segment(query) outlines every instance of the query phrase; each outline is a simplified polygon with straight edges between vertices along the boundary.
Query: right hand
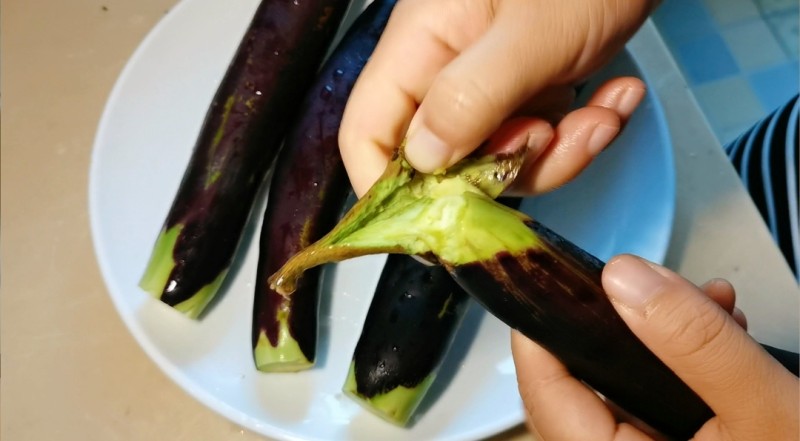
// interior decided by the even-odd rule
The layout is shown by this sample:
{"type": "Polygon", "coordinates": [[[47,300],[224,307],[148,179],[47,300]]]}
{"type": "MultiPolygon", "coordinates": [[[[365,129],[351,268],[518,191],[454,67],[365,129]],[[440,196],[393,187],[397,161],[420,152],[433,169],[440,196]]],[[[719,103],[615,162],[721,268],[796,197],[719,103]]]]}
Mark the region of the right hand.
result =
{"type": "MultiPolygon", "coordinates": [[[[694,435],[696,441],[750,441],[797,440],[800,433],[800,385],[797,378],[781,365],[747,334],[743,315],[734,306],[735,294],[732,286],[724,280],[715,280],[700,288],[663,267],[634,256],[624,255],[613,258],[605,267],[602,277],[603,286],[619,314],[641,341],[706,402],[716,414],[694,435]]],[[[529,423],[545,441],[578,440],[591,439],[601,441],[662,439],[650,429],[615,412],[591,390],[573,377],[559,361],[540,347],[520,334],[513,333],[512,345],[521,395],[528,411],[529,423]]]]}

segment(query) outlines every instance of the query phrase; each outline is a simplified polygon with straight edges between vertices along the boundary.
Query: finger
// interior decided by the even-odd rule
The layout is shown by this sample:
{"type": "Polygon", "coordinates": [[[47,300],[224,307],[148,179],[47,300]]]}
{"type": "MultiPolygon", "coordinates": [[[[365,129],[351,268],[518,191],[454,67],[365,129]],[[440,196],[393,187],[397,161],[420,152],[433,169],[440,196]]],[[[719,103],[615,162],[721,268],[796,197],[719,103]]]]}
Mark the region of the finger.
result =
{"type": "Polygon", "coordinates": [[[489,22],[488,12],[478,0],[423,2],[416,0],[405,0],[397,4],[376,48],[355,84],[347,103],[340,128],[339,139],[343,160],[357,195],[362,195],[382,173],[393,149],[398,146],[418,105],[437,73],[462,49],[468,45],[485,30],[489,22]],[[445,15],[449,20],[440,20],[445,15]]]}
{"type": "Polygon", "coordinates": [[[561,186],[575,177],[589,165],[597,155],[605,149],[616,137],[644,97],[646,89],[642,81],[633,77],[621,77],[610,80],[599,87],[584,107],[574,110],[563,118],[556,128],[554,138],[546,152],[535,161],[527,164],[514,185],[513,191],[524,194],[545,192],[561,186]]]}
{"type": "Polygon", "coordinates": [[[771,357],[719,306],[688,281],[660,266],[636,257],[623,255],[615,257],[605,267],[602,278],[603,286],[620,314],[634,333],[729,425],[753,424],[764,418],[792,421],[797,417],[797,380],[771,357]]]}
{"type": "Polygon", "coordinates": [[[731,314],[732,318],[745,330],[749,329],[748,328],[748,324],[746,316],[743,311],[738,308],[734,308],[731,314]]]}
{"type": "Polygon", "coordinates": [[[555,129],[553,139],[547,149],[533,161],[526,162],[511,189],[516,193],[542,193],[558,187],[571,180],[587,167],[602,148],[617,136],[621,125],[620,117],[613,111],[602,107],[585,107],[576,110],[565,116],[555,129]]]}
{"type": "Polygon", "coordinates": [[[603,84],[594,91],[587,105],[592,106],[597,106],[615,110],[623,124],[628,121],[644,97],[646,92],[646,87],[643,81],[639,78],[628,76],[612,78],[603,84]]]}
{"type": "Polygon", "coordinates": [[[527,100],[548,86],[573,84],[610,59],[645,18],[650,6],[643,2],[636,2],[623,8],[601,2],[530,2],[526,0],[506,0],[495,3],[496,13],[491,25],[484,35],[446,66],[434,80],[409,126],[406,155],[412,165],[425,173],[451,165],[471,152],[510,115],[527,100]]]}
{"type": "Polygon", "coordinates": [[[606,399],[605,401],[607,406],[615,417],[619,424],[628,424],[639,430],[642,434],[646,435],[646,439],[649,441],[669,441],[670,439],[638,418],[632,415],[611,401],[606,399]]]}
{"type": "Polygon", "coordinates": [[[528,160],[535,160],[536,157],[541,154],[553,138],[553,130],[550,124],[542,119],[519,117],[505,122],[489,139],[485,146],[480,150],[481,154],[489,154],[510,153],[525,147],[528,151],[527,156],[528,160]]]}
{"type": "Polygon", "coordinates": [[[530,99],[514,112],[514,116],[531,116],[543,118],[555,126],[567,113],[575,100],[576,94],[575,88],[571,86],[556,86],[549,87],[530,99]]]}
{"type": "Polygon", "coordinates": [[[735,291],[733,286],[727,280],[718,278],[716,279],[712,279],[701,286],[701,290],[710,298],[714,301],[729,314],[733,313],[735,305],[735,291]]]}
{"type": "MultiPolygon", "coordinates": [[[[468,154],[499,127],[501,123],[527,100],[549,85],[571,85],[569,77],[562,74],[573,60],[569,56],[575,49],[565,50],[566,56],[558,56],[558,47],[570,38],[559,39],[555,43],[550,36],[564,31],[552,29],[564,17],[554,17],[551,22],[545,17],[555,13],[556,8],[546,3],[532,3],[521,0],[506,0],[495,4],[495,12],[491,25],[481,37],[462,52],[440,71],[432,83],[409,126],[406,155],[410,163],[422,172],[429,172],[449,166],[468,154]]],[[[580,34],[584,28],[576,26],[576,34],[580,34]]],[[[569,41],[570,46],[580,44],[575,41],[569,41]]],[[[586,18],[586,14],[581,14],[578,20],[586,18]]]]}
{"type": "Polygon", "coordinates": [[[701,290],[727,312],[736,322],[741,327],[746,330],[747,328],[747,322],[744,313],[739,309],[735,307],[735,289],[726,279],[712,279],[702,285],[701,290]]]}
{"type": "Polygon", "coordinates": [[[511,344],[517,375],[519,391],[526,408],[528,420],[544,440],[632,440],[647,439],[639,430],[627,424],[618,425],[602,399],[582,383],[575,379],[559,361],[545,350],[518,332],[512,332],[511,344]]]}

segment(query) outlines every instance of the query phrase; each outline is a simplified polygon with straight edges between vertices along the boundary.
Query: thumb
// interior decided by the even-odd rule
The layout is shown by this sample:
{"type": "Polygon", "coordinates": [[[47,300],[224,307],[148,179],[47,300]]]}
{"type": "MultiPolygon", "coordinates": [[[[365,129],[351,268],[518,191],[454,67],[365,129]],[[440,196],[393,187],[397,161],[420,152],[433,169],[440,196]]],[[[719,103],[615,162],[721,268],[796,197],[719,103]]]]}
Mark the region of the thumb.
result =
{"type": "Polygon", "coordinates": [[[623,47],[625,42],[646,18],[653,2],[622,2],[608,1],[588,2],[581,0],[550,2],[534,2],[527,0],[504,0],[491,3],[493,15],[488,29],[440,70],[431,83],[408,127],[405,153],[410,163],[420,171],[429,172],[450,166],[474,150],[508,118],[524,104],[551,88],[558,89],[569,87],[607,62],[623,47]]]}
{"type": "Polygon", "coordinates": [[[526,19],[525,12],[533,12],[533,7],[511,8],[508,2],[503,2],[484,35],[459,54],[436,75],[409,125],[405,149],[406,156],[411,164],[420,171],[429,172],[452,165],[475,149],[493,133],[500,125],[532,96],[547,85],[555,85],[556,71],[564,71],[565,57],[544,57],[541,52],[549,49],[549,44],[531,45],[529,41],[538,40],[531,33],[532,16],[526,19]],[[548,62],[533,63],[535,59],[548,59],[548,62]]]}
{"type": "Polygon", "coordinates": [[[710,406],[721,420],[732,425],[738,425],[760,419],[779,421],[796,420],[797,404],[797,380],[763,350],[735,321],[730,315],[696,286],[665,268],[634,256],[624,255],[613,258],[605,267],[602,280],[604,288],[622,317],[634,333],[668,366],[710,406]]]}

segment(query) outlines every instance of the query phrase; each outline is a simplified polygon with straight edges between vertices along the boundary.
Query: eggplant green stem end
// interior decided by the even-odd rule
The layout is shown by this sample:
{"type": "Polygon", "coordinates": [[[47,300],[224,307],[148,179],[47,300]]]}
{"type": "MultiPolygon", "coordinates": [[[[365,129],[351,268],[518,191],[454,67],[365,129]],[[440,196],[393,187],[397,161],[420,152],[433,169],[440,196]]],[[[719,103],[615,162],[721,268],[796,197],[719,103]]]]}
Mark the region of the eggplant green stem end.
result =
{"type": "Polygon", "coordinates": [[[370,254],[397,253],[423,256],[430,259],[433,254],[440,263],[459,264],[489,258],[499,251],[520,251],[538,244],[538,240],[526,224],[531,219],[523,214],[494,201],[513,181],[522,165],[526,152],[522,150],[515,153],[468,157],[442,173],[427,174],[421,173],[412,168],[398,148],[383,175],[353,207],[330,233],[294,256],[269,279],[272,289],[287,297],[294,291],[296,282],[305,270],[318,265],[370,254]]]}

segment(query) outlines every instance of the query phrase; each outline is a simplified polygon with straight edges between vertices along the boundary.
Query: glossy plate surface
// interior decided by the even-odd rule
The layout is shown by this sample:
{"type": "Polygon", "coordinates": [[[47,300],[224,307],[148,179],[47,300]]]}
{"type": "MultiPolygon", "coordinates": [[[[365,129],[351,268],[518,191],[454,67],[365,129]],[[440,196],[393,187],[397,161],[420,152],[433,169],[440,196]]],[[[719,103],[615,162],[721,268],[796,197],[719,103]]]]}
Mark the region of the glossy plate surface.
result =
{"type": "MultiPolygon", "coordinates": [[[[201,322],[190,321],[144,293],[137,286],[154,241],[176,191],[208,105],[257,4],[257,0],[223,2],[212,0],[184,0],[151,32],[128,63],[109,98],[96,138],[90,173],[90,210],[95,248],[110,295],[124,323],[152,360],[190,395],[241,426],[273,438],[312,440],[360,439],[457,440],[480,439],[520,423],[523,417],[508,342],[508,328],[474,304],[417,423],[407,430],[391,426],[354,404],[340,392],[355,344],[385,257],[364,257],[329,267],[325,282],[326,299],[322,300],[319,363],[315,369],[297,374],[261,374],[253,368],[250,344],[250,322],[260,220],[266,201],[260,201],[222,296],[201,322]]],[[[673,165],[668,133],[658,104],[651,95],[639,109],[622,136],[589,170],[572,184],[524,205],[544,223],[604,259],[620,252],[631,252],[661,262],[669,241],[674,205],[673,165]]],[[[621,73],[642,75],[634,62],[624,53],[604,74],[621,73]]]]}

